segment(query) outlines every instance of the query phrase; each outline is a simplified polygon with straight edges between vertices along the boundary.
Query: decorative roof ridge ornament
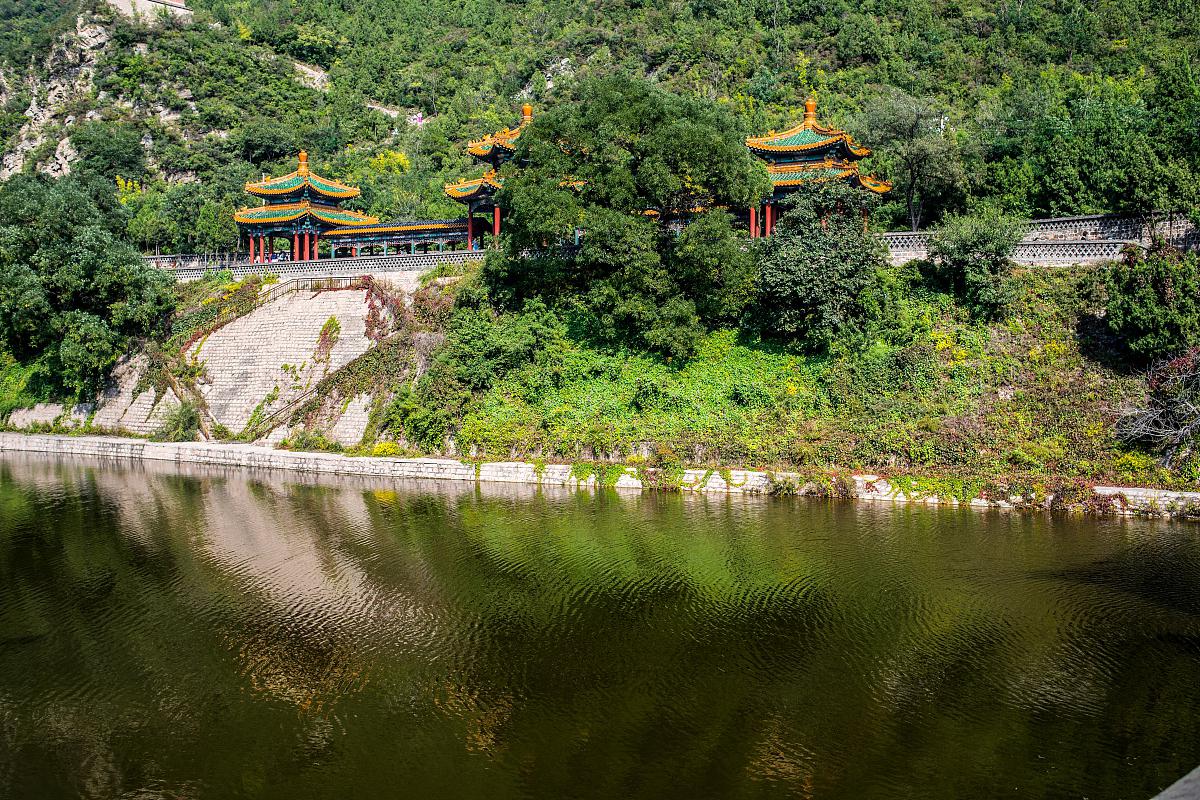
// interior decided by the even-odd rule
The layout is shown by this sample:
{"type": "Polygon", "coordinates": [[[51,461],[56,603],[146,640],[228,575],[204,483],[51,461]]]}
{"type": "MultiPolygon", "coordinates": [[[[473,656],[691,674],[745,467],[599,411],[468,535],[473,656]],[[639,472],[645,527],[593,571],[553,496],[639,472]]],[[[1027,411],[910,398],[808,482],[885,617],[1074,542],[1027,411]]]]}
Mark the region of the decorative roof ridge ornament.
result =
{"type": "Polygon", "coordinates": [[[810,95],[805,102],[804,123],[811,126],[816,126],[816,115],[817,101],[814,95],[810,95]]]}
{"type": "Polygon", "coordinates": [[[262,197],[278,197],[302,192],[306,187],[320,195],[341,200],[358,196],[362,193],[359,188],[346,185],[313,173],[310,168],[307,151],[301,150],[298,155],[298,168],[292,172],[279,177],[266,177],[258,182],[247,182],[244,187],[247,192],[262,197]]]}

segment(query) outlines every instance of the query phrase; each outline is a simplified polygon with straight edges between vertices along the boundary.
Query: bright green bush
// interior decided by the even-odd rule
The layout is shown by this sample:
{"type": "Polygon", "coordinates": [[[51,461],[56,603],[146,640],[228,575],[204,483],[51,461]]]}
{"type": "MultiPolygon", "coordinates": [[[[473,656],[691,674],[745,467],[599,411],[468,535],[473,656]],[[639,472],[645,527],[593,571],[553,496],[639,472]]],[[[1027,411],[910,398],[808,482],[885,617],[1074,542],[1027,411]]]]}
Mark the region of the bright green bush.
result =
{"type": "Polygon", "coordinates": [[[941,268],[942,276],[959,295],[974,315],[985,319],[994,319],[1003,315],[1014,298],[1015,286],[1013,282],[1011,254],[1024,235],[1025,223],[994,208],[986,207],[972,214],[949,214],[931,237],[929,244],[930,255],[941,268]]]}
{"type": "Polygon", "coordinates": [[[1195,253],[1185,254],[1164,246],[1156,246],[1146,253],[1130,248],[1123,260],[1111,266],[1107,274],[1107,321],[1110,329],[1119,335],[1134,354],[1148,360],[1168,357],[1200,343],[1200,260],[1195,253]]]}
{"type": "Polygon", "coordinates": [[[161,426],[152,437],[154,441],[171,442],[186,442],[195,441],[200,429],[200,412],[194,403],[185,401],[170,412],[164,419],[161,426]]]}

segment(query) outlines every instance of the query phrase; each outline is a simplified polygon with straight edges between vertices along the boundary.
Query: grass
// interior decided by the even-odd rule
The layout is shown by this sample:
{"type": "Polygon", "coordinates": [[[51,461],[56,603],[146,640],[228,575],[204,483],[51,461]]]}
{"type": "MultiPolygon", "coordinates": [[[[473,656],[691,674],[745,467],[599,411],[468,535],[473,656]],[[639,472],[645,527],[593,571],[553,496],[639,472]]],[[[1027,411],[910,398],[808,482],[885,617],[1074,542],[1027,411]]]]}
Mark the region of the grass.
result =
{"type": "Polygon", "coordinates": [[[1076,332],[1090,313],[1086,299],[1094,270],[1031,270],[1020,273],[1021,296],[1006,321],[988,324],[972,320],[948,295],[917,290],[900,302],[895,330],[862,348],[816,357],[740,338],[736,331],[715,331],[706,337],[697,356],[685,364],[672,364],[639,352],[602,350],[569,339],[555,357],[512,370],[466,404],[455,435],[459,450],[483,457],[546,457],[569,461],[604,459],[620,461],[666,447],[690,466],[871,471],[886,475],[909,475],[956,495],[988,480],[1001,479],[1012,485],[1049,485],[1066,480],[1197,489],[1197,465],[1168,473],[1150,457],[1117,442],[1113,426],[1122,409],[1144,398],[1142,376],[1116,370],[1086,354],[1099,346],[1076,332]]]}
{"type": "Polygon", "coordinates": [[[0,352],[0,421],[6,421],[13,411],[31,407],[48,399],[40,394],[32,384],[36,384],[40,365],[36,363],[25,365],[18,363],[8,353],[0,352]]]}

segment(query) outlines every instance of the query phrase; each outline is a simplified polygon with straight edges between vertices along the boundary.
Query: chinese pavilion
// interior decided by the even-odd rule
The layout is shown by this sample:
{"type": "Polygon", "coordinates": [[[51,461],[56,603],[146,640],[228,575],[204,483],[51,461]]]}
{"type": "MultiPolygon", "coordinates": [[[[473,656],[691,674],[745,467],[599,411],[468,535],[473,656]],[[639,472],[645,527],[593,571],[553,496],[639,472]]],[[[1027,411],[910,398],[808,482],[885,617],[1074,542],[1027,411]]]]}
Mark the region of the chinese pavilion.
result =
{"type": "Polygon", "coordinates": [[[361,195],[361,190],[311,173],[306,152],[300,151],[297,170],[283,176],[245,185],[248,193],[263,200],[263,205],[241,209],[233,214],[240,233],[248,242],[249,257],[252,263],[266,263],[275,255],[277,238],[290,242],[290,261],[318,260],[321,240],[327,240],[329,256],[366,254],[381,251],[386,255],[390,248],[415,252],[418,246],[444,248],[462,240],[467,226],[465,220],[447,220],[388,222],[341,207],[342,202],[361,195]]]}
{"type": "Polygon", "coordinates": [[[761,216],[758,208],[750,208],[749,215],[751,236],[771,235],[777,216],[777,204],[805,183],[816,181],[844,180],[855,186],[877,194],[883,194],[891,189],[891,184],[881,179],[860,173],[858,161],[870,154],[871,150],[860,145],[845,131],[820,125],[816,118],[816,99],[810,98],[806,101],[803,121],[787,130],[779,133],[772,131],[763,136],[747,138],[746,144],[752,154],[766,162],[773,189],[762,205],[761,216]]]}
{"type": "Polygon", "coordinates": [[[491,217],[493,236],[500,236],[501,210],[495,199],[495,194],[503,184],[503,178],[497,173],[501,166],[511,160],[515,153],[516,142],[524,129],[532,120],[532,106],[526,103],[522,108],[521,122],[514,128],[507,128],[468,143],[467,152],[486,166],[485,171],[480,177],[446,185],[443,190],[451,198],[467,205],[467,235],[468,249],[475,249],[476,243],[475,213],[482,212],[491,217]]]}

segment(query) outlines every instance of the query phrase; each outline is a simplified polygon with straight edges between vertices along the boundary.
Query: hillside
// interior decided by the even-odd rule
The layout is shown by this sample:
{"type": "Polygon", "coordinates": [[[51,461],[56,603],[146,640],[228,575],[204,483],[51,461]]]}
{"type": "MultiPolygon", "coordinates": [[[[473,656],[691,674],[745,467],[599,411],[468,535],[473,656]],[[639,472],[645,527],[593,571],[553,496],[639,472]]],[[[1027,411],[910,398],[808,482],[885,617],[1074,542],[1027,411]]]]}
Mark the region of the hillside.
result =
{"type": "Polygon", "coordinates": [[[349,205],[382,217],[460,215],[440,185],[475,170],[462,150],[465,139],[512,122],[515,105],[530,99],[540,111],[522,137],[522,166],[501,189],[506,232],[483,262],[446,291],[368,294],[372,346],[318,381],[288,421],[286,447],[337,448],[350,441],[337,421],[351,407],[364,433],[352,450],[468,457],[831,471],[869,470],[961,495],[1106,483],[1195,488],[1200,482],[1200,455],[1190,434],[1173,443],[1120,431],[1132,410],[1186,435],[1200,381],[1200,287],[1200,260],[1158,247],[1113,266],[1015,271],[1007,259],[1026,215],[1200,207],[1200,91],[1191,2],[1165,13],[1146,4],[1084,6],[930,3],[852,9],[843,5],[479,3],[468,6],[195,1],[193,18],[126,19],[102,2],[25,14],[5,45],[5,175],[35,169],[69,179],[46,182],[19,175],[0,185],[0,233],[19,245],[0,251],[0,328],[5,348],[0,404],[5,412],[43,400],[88,400],[130,349],[147,356],[136,385],[185,400],[161,435],[188,438],[208,419],[213,437],[260,434],[252,419],[279,377],[273,373],[247,397],[235,396],[250,359],[230,344],[231,374],[178,343],[255,298],[267,279],[232,282],[218,275],[180,290],[134,250],[224,250],[237,236],[230,217],[246,181],[290,168],[295,151],[306,146],[319,172],[364,187],[349,205]],[[897,184],[880,206],[836,183],[796,193],[772,238],[750,241],[723,207],[744,207],[766,178],[746,154],[741,135],[784,126],[811,92],[829,117],[877,148],[868,165],[897,184]],[[939,223],[932,261],[893,266],[861,223],[866,211],[875,229],[939,223]],[[673,229],[659,209],[665,192],[693,219],[673,229]],[[237,414],[216,415],[211,386],[237,414]]]}
{"type": "Polygon", "coordinates": [[[205,202],[219,215],[244,202],[239,186],[248,178],[284,171],[298,148],[307,147],[323,173],[364,185],[361,209],[382,217],[443,217],[460,212],[441,192],[442,183],[472,172],[462,142],[512,122],[520,101],[544,108],[572,99],[580,78],[620,71],[647,76],[673,91],[710,98],[729,108],[742,133],[781,128],[799,114],[804,97],[815,92],[828,121],[849,127],[877,151],[868,166],[898,186],[874,217],[877,228],[926,227],[948,212],[987,200],[1023,217],[1196,206],[1200,154],[1199,9],[1193,2],[937,1],[910,2],[632,3],[379,0],[365,3],[192,0],[193,20],[130,20],[97,0],[45,2],[5,4],[0,10],[13,23],[0,42],[0,61],[6,63],[0,132],[7,140],[5,174],[36,163],[57,172],[77,162],[113,180],[118,174],[148,191],[131,205],[143,214],[130,233],[145,249],[215,249],[232,245],[231,228],[197,223],[205,202]],[[104,30],[104,43],[69,32],[78,6],[104,30]],[[19,131],[31,109],[37,122],[19,131]]]}

